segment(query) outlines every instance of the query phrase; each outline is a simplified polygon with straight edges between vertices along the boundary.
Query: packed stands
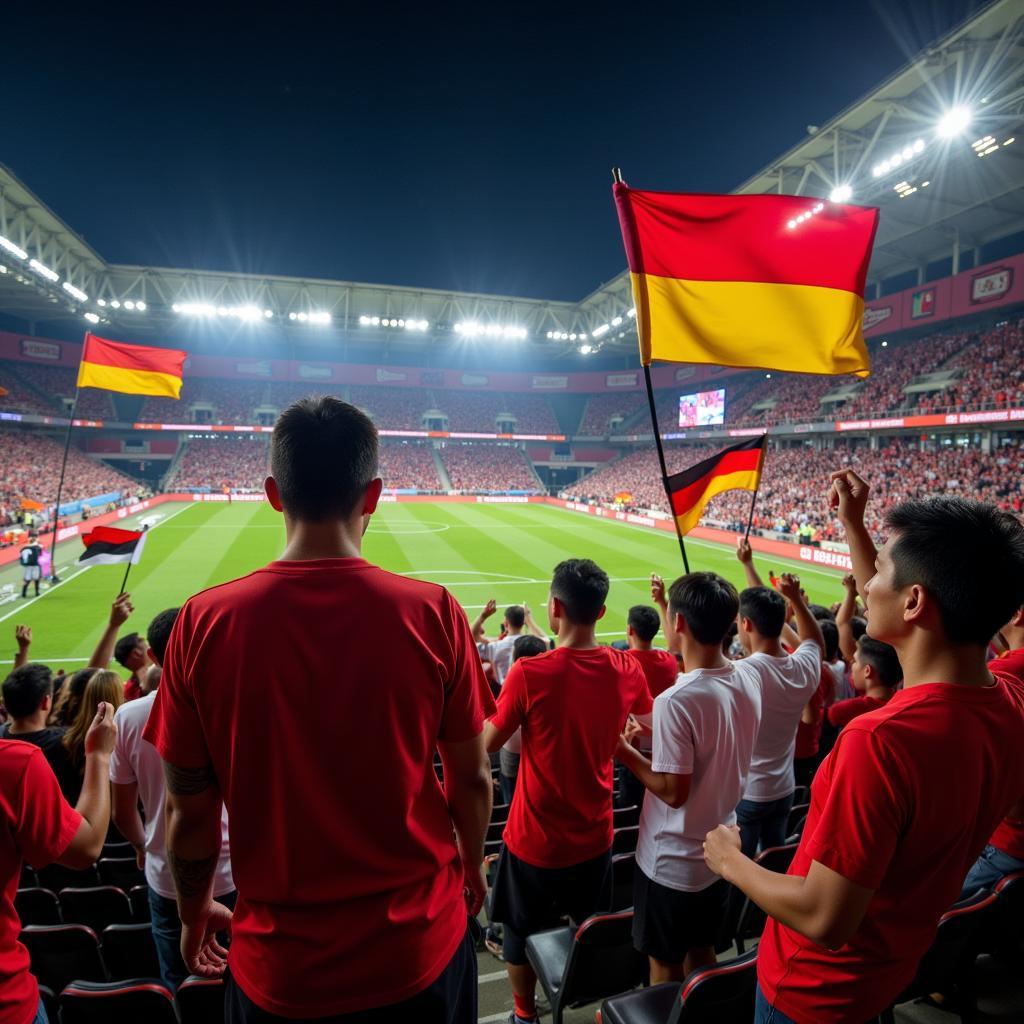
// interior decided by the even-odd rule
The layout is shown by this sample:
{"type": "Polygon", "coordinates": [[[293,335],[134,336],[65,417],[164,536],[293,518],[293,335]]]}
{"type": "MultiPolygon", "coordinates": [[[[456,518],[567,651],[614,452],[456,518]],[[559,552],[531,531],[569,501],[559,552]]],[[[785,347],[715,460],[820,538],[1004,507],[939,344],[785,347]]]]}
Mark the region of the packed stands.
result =
{"type": "Polygon", "coordinates": [[[542,489],[522,450],[508,445],[451,443],[444,445],[440,450],[441,458],[449,477],[453,489],[466,492],[519,490],[540,493],[542,489]]]}
{"type": "MultiPolygon", "coordinates": [[[[423,414],[431,404],[429,391],[419,388],[392,388],[357,385],[351,385],[348,389],[348,401],[370,414],[376,425],[380,428],[420,430],[423,423],[423,414]]],[[[303,394],[318,390],[307,385],[303,394]]]]}
{"type": "Polygon", "coordinates": [[[435,391],[433,395],[437,406],[448,417],[448,429],[454,431],[470,431],[493,432],[496,428],[496,419],[499,414],[507,413],[515,420],[514,429],[516,433],[550,434],[559,432],[558,423],[550,404],[543,396],[524,393],[466,392],[455,391],[435,391]]]}
{"type": "Polygon", "coordinates": [[[646,406],[646,394],[642,392],[593,394],[589,397],[578,428],[575,432],[578,436],[593,437],[602,437],[608,435],[610,431],[609,421],[614,415],[626,419],[634,415],[646,406]]]}
{"type": "Polygon", "coordinates": [[[380,449],[380,474],[386,489],[415,489],[431,491],[440,489],[441,485],[431,449],[427,444],[383,444],[380,449]]]}
{"type": "MultiPolygon", "coordinates": [[[[875,497],[870,506],[870,529],[880,537],[885,510],[903,500],[938,494],[950,494],[982,499],[1018,513],[1024,512],[1024,447],[1014,444],[986,454],[977,448],[949,447],[922,450],[917,443],[907,441],[876,450],[865,447],[816,450],[807,447],[772,450],[768,452],[754,519],[755,528],[794,534],[802,524],[811,524],[821,540],[840,537],[839,523],[826,507],[828,473],[847,464],[867,479],[875,497]]],[[[610,505],[622,492],[631,494],[630,506],[668,511],[655,451],[646,449],[632,453],[582,479],[573,489],[573,496],[610,505]]],[[[704,519],[744,529],[750,509],[750,493],[728,492],[712,500],[704,519]]],[[[713,448],[668,448],[665,455],[671,473],[705,458],[713,448]]]]}
{"type": "MultiPolygon", "coordinates": [[[[60,441],[38,434],[19,431],[5,431],[0,437],[0,509],[6,523],[11,522],[10,515],[18,509],[22,498],[28,498],[46,505],[52,504],[56,498],[64,447],[60,441]]],[[[62,504],[118,491],[132,493],[140,486],[129,477],[90,457],[73,446],[69,450],[67,468],[62,496],[62,504]]]]}
{"type": "Polygon", "coordinates": [[[14,363],[0,361],[0,388],[4,393],[0,393],[0,410],[41,415],[55,415],[55,406],[46,401],[20,380],[22,372],[26,364],[20,362],[14,363]]]}
{"type": "Polygon", "coordinates": [[[229,435],[224,437],[195,439],[188,442],[181,459],[165,483],[166,490],[198,488],[220,491],[226,489],[256,491],[262,490],[268,471],[268,445],[265,438],[236,437],[229,435]]]}

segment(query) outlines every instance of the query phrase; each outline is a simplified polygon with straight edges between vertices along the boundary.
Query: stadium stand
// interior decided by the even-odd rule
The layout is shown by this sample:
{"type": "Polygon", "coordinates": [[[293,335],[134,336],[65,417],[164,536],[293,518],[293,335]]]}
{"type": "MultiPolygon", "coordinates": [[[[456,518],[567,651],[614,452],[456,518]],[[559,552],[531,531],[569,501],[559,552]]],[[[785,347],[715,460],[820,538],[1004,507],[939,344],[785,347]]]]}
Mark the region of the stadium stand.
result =
{"type": "Polygon", "coordinates": [[[589,397],[579,425],[575,433],[580,436],[589,437],[605,437],[611,432],[610,421],[613,417],[619,417],[623,420],[627,420],[646,407],[646,394],[631,392],[627,393],[596,394],[589,397]]]}
{"type": "Polygon", "coordinates": [[[3,361],[0,365],[0,410],[6,411],[44,415],[54,415],[55,406],[33,390],[25,381],[21,373],[25,364],[21,362],[3,361]]]}
{"type": "MultiPolygon", "coordinates": [[[[370,414],[377,426],[393,429],[421,429],[423,424],[423,413],[432,406],[429,391],[418,388],[393,388],[353,385],[348,388],[348,401],[370,414]]],[[[307,385],[303,393],[308,394],[311,389],[307,385]]]]}
{"type": "Polygon", "coordinates": [[[380,449],[380,472],[385,488],[403,489],[438,490],[441,486],[432,450],[428,445],[411,443],[383,444],[380,449]]]}
{"type": "Polygon", "coordinates": [[[517,490],[539,493],[542,489],[522,450],[510,446],[500,445],[462,444],[452,443],[443,446],[439,451],[454,490],[467,492],[517,490]]]}
{"type": "Polygon", "coordinates": [[[224,489],[257,491],[262,489],[267,473],[268,446],[265,438],[229,437],[192,439],[165,483],[166,489],[195,488],[219,491],[224,489]]]}
{"type": "Polygon", "coordinates": [[[497,416],[507,413],[514,421],[514,431],[518,433],[558,433],[559,426],[549,402],[542,396],[523,393],[464,392],[454,391],[434,391],[437,407],[448,417],[448,430],[493,432],[496,428],[497,416]]]}

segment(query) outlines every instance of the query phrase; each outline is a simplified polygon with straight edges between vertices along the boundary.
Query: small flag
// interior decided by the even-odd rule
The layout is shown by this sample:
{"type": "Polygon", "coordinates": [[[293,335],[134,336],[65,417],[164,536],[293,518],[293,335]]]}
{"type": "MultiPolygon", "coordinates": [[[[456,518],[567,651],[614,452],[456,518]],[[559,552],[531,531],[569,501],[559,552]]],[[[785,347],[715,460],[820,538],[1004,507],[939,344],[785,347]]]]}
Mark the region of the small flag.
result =
{"type": "Polygon", "coordinates": [[[687,534],[698,522],[706,506],[713,497],[728,490],[757,491],[766,451],[766,434],[726,448],[689,468],[666,478],[666,487],[671,499],[672,511],[682,535],[687,534]]]}
{"type": "Polygon", "coordinates": [[[86,332],[78,379],[78,387],[91,387],[129,394],[159,396],[179,398],[182,382],[183,368],[187,353],[181,350],[157,348],[117,342],[101,338],[86,332]]]}
{"type": "Polygon", "coordinates": [[[820,374],[871,373],[862,328],[864,286],[878,219],[878,209],[783,195],[701,195],[635,191],[620,182],[613,186],[632,282],[642,363],[649,366],[653,359],[820,374]]]}
{"type": "Polygon", "coordinates": [[[44,507],[42,503],[28,498],[22,498],[21,501],[20,506],[23,511],[42,511],[44,507]]]}
{"type": "Polygon", "coordinates": [[[81,536],[86,548],[78,560],[80,564],[90,565],[109,564],[129,562],[133,565],[139,564],[144,547],[146,531],[132,531],[109,527],[98,526],[81,536]]]}

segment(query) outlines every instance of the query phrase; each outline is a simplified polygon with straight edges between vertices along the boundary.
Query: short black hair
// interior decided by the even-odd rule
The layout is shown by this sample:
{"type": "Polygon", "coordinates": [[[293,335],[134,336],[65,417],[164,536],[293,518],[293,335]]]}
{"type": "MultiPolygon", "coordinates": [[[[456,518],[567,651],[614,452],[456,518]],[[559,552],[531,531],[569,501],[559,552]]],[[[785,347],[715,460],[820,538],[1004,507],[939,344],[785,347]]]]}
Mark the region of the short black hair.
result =
{"type": "Polygon", "coordinates": [[[703,645],[720,645],[735,620],[739,606],[739,599],[735,586],[714,572],[691,572],[675,580],[669,590],[669,608],[672,616],[681,615],[696,640],[703,645]]]}
{"type": "Polygon", "coordinates": [[[819,626],[821,630],[825,646],[824,656],[826,661],[832,661],[837,657],[839,650],[839,632],[836,623],[832,620],[819,620],[819,626]]]}
{"type": "Polygon", "coordinates": [[[860,616],[856,616],[851,619],[850,626],[854,640],[857,640],[867,632],[867,620],[860,616]]]}
{"type": "Polygon", "coordinates": [[[836,616],[831,609],[819,604],[809,604],[808,608],[814,618],[820,623],[828,621],[835,621],[836,616]]]}
{"type": "Polygon", "coordinates": [[[505,610],[504,619],[512,629],[522,629],[525,623],[525,608],[521,605],[512,605],[505,610]]]}
{"type": "Polygon", "coordinates": [[[548,649],[547,643],[543,638],[531,635],[524,635],[516,638],[513,644],[513,662],[517,661],[521,658],[533,657],[545,653],[548,649]]]}
{"type": "Polygon", "coordinates": [[[136,648],[141,638],[139,633],[134,632],[118,638],[114,650],[114,657],[118,663],[127,668],[126,660],[136,648]]]}
{"type": "Polygon", "coordinates": [[[747,588],[739,594],[739,613],[741,617],[750,619],[759,633],[767,639],[774,639],[780,636],[784,625],[786,604],[784,598],[773,588],[761,586],[747,588]]]}
{"type": "Polygon", "coordinates": [[[890,645],[867,636],[862,636],[857,642],[857,656],[859,661],[865,665],[869,665],[874,669],[883,685],[893,689],[903,678],[903,671],[896,650],[890,645]]]}
{"type": "Polygon", "coordinates": [[[571,623],[579,625],[591,625],[597,621],[610,589],[609,576],[591,559],[567,559],[555,566],[550,592],[564,607],[566,616],[571,623]]]}
{"type": "Polygon", "coordinates": [[[172,629],[179,613],[181,608],[170,608],[159,613],[150,623],[147,630],[147,644],[152,651],[158,664],[162,666],[172,629]]]}
{"type": "Polygon", "coordinates": [[[313,522],[350,517],[369,484],[378,474],[378,434],[373,422],[356,407],[332,396],[310,396],[293,403],[278,418],[273,431],[270,449],[271,472],[276,483],[283,509],[294,519],[313,522]]]}
{"type": "Polygon", "coordinates": [[[47,666],[39,663],[28,663],[15,669],[7,676],[2,685],[3,702],[12,719],[22,719],[38,711],[44,699],[53,694],[53,678],[51,669],[47,666]]]}
{"type": "Polygon", "coordinates": [[[918,583],[937,604],[944,632],[952,644],[986,645],[1024,602],[1024,525],[1013,515],[982,502],[958,497],[936,497],[905,502],[887,512],[886,525],[895,536],[890,552],[894,567],[894,585],[898,590],[918,583]]]}
{"type": "Polygon", "coordinates": [[[628,610],[627,623],[633,630],[642,642],[651,642],[657,634],[661,625],[659,612],[654,607],[647,605],[635,605],[628,610]]]}

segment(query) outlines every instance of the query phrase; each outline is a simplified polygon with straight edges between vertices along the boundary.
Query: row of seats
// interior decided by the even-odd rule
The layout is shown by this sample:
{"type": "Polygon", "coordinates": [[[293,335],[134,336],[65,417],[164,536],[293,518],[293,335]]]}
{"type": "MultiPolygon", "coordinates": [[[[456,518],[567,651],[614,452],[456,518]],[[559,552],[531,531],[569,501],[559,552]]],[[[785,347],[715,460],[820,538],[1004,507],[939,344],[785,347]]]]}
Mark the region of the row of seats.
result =
{"type": "Polygon", "coordinates": [[[40,993],[51,1024],[127,1024],[223,1024],[223,984],[221,980],[191,976],[182,983],[174,996],[160,981],[144,977],[115,982],[74,981],[62,989],[58,997],[50,987],[40,986],[40,993]]]}

